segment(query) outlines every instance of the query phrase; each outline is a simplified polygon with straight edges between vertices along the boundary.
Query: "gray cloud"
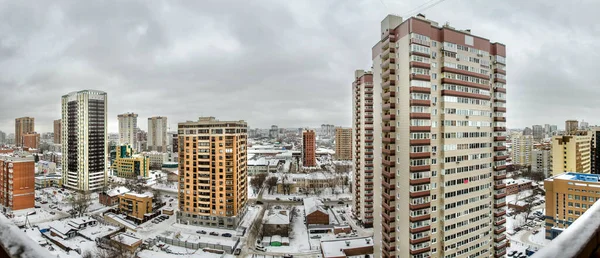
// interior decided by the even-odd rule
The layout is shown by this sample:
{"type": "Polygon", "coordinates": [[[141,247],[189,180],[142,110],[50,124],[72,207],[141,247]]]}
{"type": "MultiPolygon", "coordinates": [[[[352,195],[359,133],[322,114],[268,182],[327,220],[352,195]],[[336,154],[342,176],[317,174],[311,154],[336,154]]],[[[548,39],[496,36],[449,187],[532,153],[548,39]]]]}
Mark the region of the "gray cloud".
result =
{"type": "MultiPolygon", "coordinates": [[[[343,1],[96,1],[0,1],[0,130],[10,132],[14,131],[14,117],[35,116],[37,131],[52,131],[52,120],[60,117],[60,96],[75,90],[96,89],[109,92],[109,131],[117,131],[116,115],[120,113],[135,112],[140,114],[139,127],[146,129],[146,117],[158,115],[167,116],[173,129],[177,122],[193,120],[202,115],[211,115],[223,119],[245,119],[253,127],[267,127],[274,123],[286,127],[317,126],[323,123],[351,126],[351,95],[350,88],[354,69],[368,69],[371,65],[371,48],[379,37],[379,22],[388,14],[410,10],[424,3],[386,0],[343,1]]],[[[600,78],[594,70],[598,54],[593,47],[600,28],[593,19],[600,4],[595,1],[580,1],[576,4],[556,1],[475,1],[447,0],[424,12],[428,17],[441,23],[448,21],[457,28],[471,28],[473,33],[508,45],[508,123],[510,127],[523,127],[535,123],[553,123],[562,126],[564,119],[577,118],[594,122],[596,108],[591,105],[598,94],[600,78]]]]}

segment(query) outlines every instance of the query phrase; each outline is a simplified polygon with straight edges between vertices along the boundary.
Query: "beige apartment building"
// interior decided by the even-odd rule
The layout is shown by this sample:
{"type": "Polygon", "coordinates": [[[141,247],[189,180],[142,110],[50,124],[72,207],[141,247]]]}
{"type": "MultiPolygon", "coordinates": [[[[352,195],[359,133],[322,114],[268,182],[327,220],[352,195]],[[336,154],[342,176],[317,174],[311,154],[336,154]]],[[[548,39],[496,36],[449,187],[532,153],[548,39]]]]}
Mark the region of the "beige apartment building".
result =
{"type": "Polygon", "coordinates": [[[545,180],[544,184],[546,200],[545,207],[546,216],[545,223],[545,239],[553,239],[557,236],[578,218],[600,198],[600,175],[568,172],[560,174],[545,180]]]}
{"type": "Polygon", "coordinates": [[[35,132],[35,122],[33,117],[23,117],[19,118],[15,118],[15,144],[18,148],[23,146],[23,135],[30,133],[35,132]]]}
{"type": "Polygon", "coordinates": [[[167,140],[167,127],[168,129],[167,117],[156,116],[158,117],[152,117],[148,118],[148,132],[147,141],[148,150],[150,151],[167,152],[168,141],[167,140]]]}
{"type": "Polygon", "coordinates": [[[408,257],[412,258],[439,257],[503,257],[508,244],[505,234],[506,160],[508,156],[506,149],[506,50],[504,45],[473,34],[468,30],[460,30],[428,20],[422,14],[405,20],[397,16],[389,15],[381,22],[381,38],[372,49],[374,86],[383,90],[381,94],[373,94],[374,98],[382,100],[382,117],[373,124],[382,124],[381,169],[374,178],[381,178],[381,184],[376,186],[382,202],[373,205],[382,207],[380,223],[374,223],[374,232],[380,236],[381,245],[375,244],[376,257],[408,257]]]}
{"type": "Polygon", "coordinates": [[[568,172],[591,173],[591,135],[584,131],[580,131],[575,135],[554,136],[552,139],[552,175],[557,175],[568,172]]]}
{"type": "Polygon", "coordinates": [[[529,135],[520,135],[512,137],[512,160],[513,164],[524,166],[532,166],[532,151],[534,144],[533,136],[529,135]]]}
{"type": "Polygon", "coordinates": [[[132,113],[127,113],[123,114],[118,114],[119,140],[120,145],[128,144],[132,146],[137,149],[138,145],[137,144],[137,139],[136,135],[138,126],[137,127],[137,122],[138,114],[132,113]]]}
{"type": "Polygon", "coordinates": [[[178,220],[182,223],[218,227],[235,228],[244,214],[247,201],[247,123],[243,121],[220,121],[212,117],[200,117],[198,121],[189,121],[178,124],[179,166],[179,205],[178,220]]]}
{"type": "Polygon", "coordinates": [[[540,172],[544,173],[545,177],[549,177],[551,173],[552,169],[552,151],[550,145],[541,145],[536,147],[532,150],[531,161],[531,171],[540,172]]]}
{"type": "MultiPolygon", "coordinates": [[[[373,154],[375,150],[380,150],[381,146],[381,98],[377,97],[381,95],[380,78],[372,73],[362,70],[357,70],[352,84],[353,100],[353,138],[352,143],[354,170],[353,194],[355,194],[353,206],[353,213],[364,227],[369,228],[381,223],[381,195],[374,192],[375,186],[380,186],[381,182],[379,174],[376,176],[376,171],[381,171],[381,156],[373,154]]],[[[375,234],[374,246],[380,246],[381,234],[375,234]]]]}
{"type": "Polygon", "coordinates": [[[345,128],[337,127],[335,130],[335,160],[352,160],[352,128],[345,128]]]}

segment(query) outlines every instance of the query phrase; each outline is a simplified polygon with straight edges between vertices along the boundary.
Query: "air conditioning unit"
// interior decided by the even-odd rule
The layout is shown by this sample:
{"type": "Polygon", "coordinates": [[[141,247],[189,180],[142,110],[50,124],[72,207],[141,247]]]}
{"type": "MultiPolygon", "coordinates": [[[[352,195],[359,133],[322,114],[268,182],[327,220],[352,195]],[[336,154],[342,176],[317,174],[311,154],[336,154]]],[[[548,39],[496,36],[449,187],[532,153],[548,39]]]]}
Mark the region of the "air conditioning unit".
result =
{"type": "Polygon", "coordinates": [[[478,126],[477,129],[480,129],[480,126],[478,126]]]}
{"type": "Polygon", "coordinates": [[[466,119],[470,118],[468,117],[470,116],[466,115],[466,119]]]}
{"type": "Polygon", "coordinates": [[[458,61],[460,61],[460,58],[458,57],[455,59],[458,61]]]}

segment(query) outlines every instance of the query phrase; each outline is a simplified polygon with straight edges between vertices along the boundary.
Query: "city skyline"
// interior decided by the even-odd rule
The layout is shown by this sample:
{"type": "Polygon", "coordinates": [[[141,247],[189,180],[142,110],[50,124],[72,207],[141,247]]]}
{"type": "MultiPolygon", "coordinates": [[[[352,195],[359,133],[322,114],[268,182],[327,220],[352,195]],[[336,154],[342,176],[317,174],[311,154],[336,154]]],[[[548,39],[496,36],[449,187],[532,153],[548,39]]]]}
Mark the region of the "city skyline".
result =
{"type": "MultiPolygon", "coordinates": [[[[171,132],[176,128],[176,123],[190,119],[189,110],[195,110],[192,117],[211,115],[226,119],[246,119],[251,128],[268,128],[272,123],[284,127],[304,127],[330,123],[347,127],[351,126],[350,105],[351,94],[347,72],[359,68],[369,70],[371,39],[378,36],[378,22],[388,13],[398,13],[402,16],[422,3],[403,3],[386,0],[346,3],[334,2],[324,6],[319,2],[265,2],[273,9],[267,10],[259,3],[243,3],[243,8],[231,9],[216,3],[194,6],[140,5],[132,3],[106,5],[76,3],[70,6],[20,3],[8,3],[0,9],[3,24],[19,23],[19,27],[3,27],[0,32],[11,37],[0,43],[0,63],[4,76],[0,88],[7,89],[0,97],[0,130],[9,133],[16,117],[34,116],[39,132],[52,132],[52,121],[60,117],[60,96],[71,91],[85,89],[101,90],[112,96],[108,117],[109,132],[117,132],[117,113],[134,112],[144,119],[154,116],[169,116],[171,132]],[[76,13],[94,13],[81,22],[72,22],[80,17],[76,13]],[[223,101],[217,96],[227,93],[230,101],[223,101]],[[228,109],[233,102],[245,109],[228,109]],[[183,89],[189,94],[174,94],[183,89]],[[102,22],[109,19],[114,22],[110,25],[102,22]]],[[[508,128],[516,128],[545,123],[562,125],[565,119],[593,121],[594,109],[584,106],[597,90],[592,87],[600,78],[592,71],[589,76],[580,77],[569,71],[573,66],[583,73],[594,67],[581,62],[570,64],[570,60],[588,60],[589,53],[594,53],[590,40],[593,22],[576,22],[570,12],[577,12],[580,18],[592,17],[593,4],[585,6],[557,3],[551,8],[547,2],[535,1],[524,3],[513,1],[497,2],[492,10],[484,3],[448,2],[423,11],[428,17],[461,29],[470,28],[476,34],[488,38],[502,38],[504,43],[513,47],[507,50],[510,81],[514,88],[507,97],[510,102],[508,128]],[[563,62],[567,65],[554,68],[550,74],[543,64],[563,62]],[[572,41],[562,35],[576,35],[580,40],[572,41]],[[458,10],[469,15],[457,16],[458,10]]],[[[147,131],[147,124],[141,123],[140,128],[147,131]]]]}

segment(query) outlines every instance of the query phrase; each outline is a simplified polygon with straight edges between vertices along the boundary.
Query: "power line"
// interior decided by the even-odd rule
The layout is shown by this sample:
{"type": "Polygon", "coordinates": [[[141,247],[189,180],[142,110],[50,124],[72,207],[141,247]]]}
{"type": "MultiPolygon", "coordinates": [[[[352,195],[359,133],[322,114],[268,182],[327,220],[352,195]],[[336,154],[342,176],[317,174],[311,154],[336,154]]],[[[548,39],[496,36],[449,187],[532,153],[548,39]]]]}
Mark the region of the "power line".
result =
{"type": "Polygon", "coordinates": [[[422,12],[435,6],[446,0],[432,0],[430,1],[425,3],[415,8],[401,16],[401,17],[410,16],[416,13],[422,12]]]}

